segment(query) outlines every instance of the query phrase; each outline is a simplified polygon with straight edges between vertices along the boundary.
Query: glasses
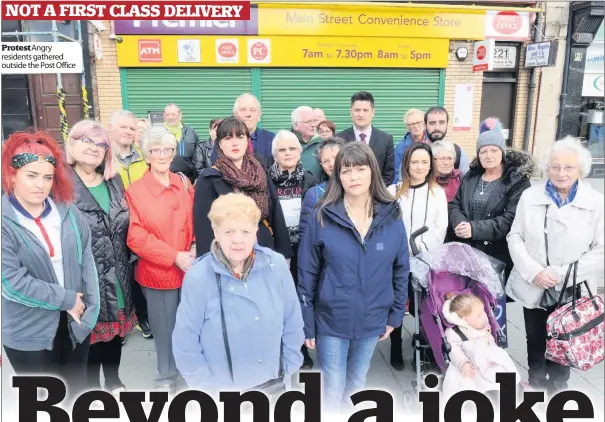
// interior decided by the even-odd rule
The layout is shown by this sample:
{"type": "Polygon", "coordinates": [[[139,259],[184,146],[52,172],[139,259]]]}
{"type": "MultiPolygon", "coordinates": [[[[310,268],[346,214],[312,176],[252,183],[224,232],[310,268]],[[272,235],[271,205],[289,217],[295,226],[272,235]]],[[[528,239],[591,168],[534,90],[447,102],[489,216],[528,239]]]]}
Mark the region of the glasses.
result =
{"type": "Polygon", "coordinates": [[[309,120],[307,121],[300,121],[297,123],[302,124],[311,124],[315,123],[315,120],[309,120]]]}
{"type": "Polygon", "coordinates": [[[151,149],[149,152],[152,157],[157,158],[164,156],[168,156],[173,154],[175,150],[174,148],[154,148],[156,149],[151,149]]]}
{"type": "Polygon", "coordinates": [[[441,162],[453,162],[455,158],[448,156],[444,157],[435,157],[435,160],[441,162]]]}
{"type": "Polygon", "coordinates": [[[105,152],[109,149],[109,145],[106,143],[97,143],[92,140],[89,138],[83,138],[78,141],[80,142],[84,145],[90,148],[95,148],[99,150],[101,150],[105,152]]]}
{"type": "Polygon", "coordinates": [[[574,172],[577,168],[576,166],[566,166],[562,167],[557,165],[553,165],[548,167],[549,170],[555,173],[559,173],[563,172],[567,174],[574,172]]]}
{"type": "Polygon", "coordinates": [[[329,135],[333,132],[332,131],[328,129],[329,130],[320,130],[319,129],[318,134],[323,135],[329,135]]]}
{"type": "Polygon", "coordinates": [[[423,122],[421,121],[417,121],[419,122],[409,123],[408,122],[407,127],[410,128],[415,128],[420,127],[423,122]]]}

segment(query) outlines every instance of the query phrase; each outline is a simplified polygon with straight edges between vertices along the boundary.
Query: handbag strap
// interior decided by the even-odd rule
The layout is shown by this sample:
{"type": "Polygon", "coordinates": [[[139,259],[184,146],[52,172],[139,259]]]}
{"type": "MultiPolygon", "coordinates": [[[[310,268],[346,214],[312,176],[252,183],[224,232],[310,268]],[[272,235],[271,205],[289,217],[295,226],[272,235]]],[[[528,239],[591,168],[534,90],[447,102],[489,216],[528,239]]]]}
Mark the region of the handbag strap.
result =
{"type": "Polygon", "coordinates": [[[223,304],[222,293],[222,284],[220,275],[217,273],[215,273],[219,295],[222,332],[229,370],[232,382],[234,382],[233,369],[232,365],[232,361],[229,343],[226,327],[223,304]]]}
{"type": "MultiPolygon", "coordinates": [[[[225,320],[223,303],[222,290],[222,283],[220,274],[215,273],[216,280],[219,293],[220,309],[221,318],[222,332],[229,370],[230,375],[233,383],[234,381],[232,359],[230,349],[225,320]]],[[[278,375],[282,379],[284,375],[283,358],[283,348],[280,344],[280,363],[278,375]]]]}
{"type": "Polygon", "coordinates": [[[547,221],[547,217],[550,204],[547,204],[544,219],[544,238],[545,242],[546,258],[546,262],[547,266],[550,266],[549,260],[548,243],[548,236],[547,229],[548,231],[547,225],[548,227],[547,221]]]}

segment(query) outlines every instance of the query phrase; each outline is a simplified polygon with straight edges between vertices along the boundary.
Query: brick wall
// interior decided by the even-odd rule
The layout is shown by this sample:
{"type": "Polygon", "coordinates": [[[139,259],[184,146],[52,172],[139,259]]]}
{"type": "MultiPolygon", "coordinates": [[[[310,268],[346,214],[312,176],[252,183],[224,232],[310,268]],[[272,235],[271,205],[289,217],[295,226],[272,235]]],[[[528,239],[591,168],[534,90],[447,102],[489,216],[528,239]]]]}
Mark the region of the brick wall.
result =
{"type": "Polygon", "coordinates": [[[483,76],[482,72],[472,72],[473,56],[473,42],[450,42],[449,61],[445,76],[445,87],[444,106],[450,115],[450,120],[446,139],[457,144],[468,153],[471,160],[475,155],[475,147],[478,134],[480,119],[480,108],[482,93],[482,80],[483,76]],[[461,131],[457,131],[453,130],[454,110],[455,88],[456,84],[464,84],[469,83],[473,85],[474,95],[473,117],[471,130],[461,131]],[[462,47],[466,47],[470,55],[463,61],[459,61],[456,57],[455,53],[457,49],[462,47]]]}
{"type": "MultiPolygon", "coordinates": [[[[447,139],[456,143],[465,150],[471,159],[476,156],[476,141],[479,134],[480,117],[482,93],[483,72],[472,72],[473,55],[473,42],[465,42],[451,41],[450,46],[448,69],[446,69],[444,106],[450,114],[450,122],[447,139]],[[453,126],[453,118],[455,90],[455,85],[461,83],[472,83],[474,90],[474,96],[473,117],[471,130],[463,131],[454,131],[453,126]],[[466,47],[470,55],[463,61],[459,61],[454,54],[459,47],[466,47]]],[[[512,139],[513,148],[522,150],[523,144],[529,86],[529,71],[520,66],[520,70],[518,76],[516,102],[515,106],[513,131],[509,135],[512,139]]],[[[537,104],[539,85],[534,94],[533,112],[535,117],[537,104]]],[[[524,46],[520,45],[521,52],[519,64],[524,64],[524,46]]],[[[535,122],[535,118],[532,121],[532,129],[530,133],[529,149],[532,145],[533,126],[535,122]]],[[[536,83],[538,86],[539,74],[536,74],[536,83]]]]}
{"type": "Polygon", "coordinates": [[[98,97],[98,110],[97,115],[103,123],[109,123],[109,119],[112,113],[122,109],[122,102],[120,78],[120,74],[117,62],[116,42],[115,39],[110,39],[110,21],[103,21],[104,26],[108,29],[100,33],[102,44],[102,59],[96,61],[95,65],[96,79],[96,90],[98,97]]]}

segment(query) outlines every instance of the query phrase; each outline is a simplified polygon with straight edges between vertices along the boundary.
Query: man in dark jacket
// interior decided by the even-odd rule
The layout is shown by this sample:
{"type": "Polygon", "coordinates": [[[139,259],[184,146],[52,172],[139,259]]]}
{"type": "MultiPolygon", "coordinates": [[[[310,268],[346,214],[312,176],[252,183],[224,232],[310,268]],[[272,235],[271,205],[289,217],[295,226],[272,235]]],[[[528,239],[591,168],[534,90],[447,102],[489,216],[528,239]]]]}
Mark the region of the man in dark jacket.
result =
{"type": "Polygon", "coordinates": [[[207,140],[203,141],[198,144],[198,148],[196,154],[196,162],[198,177],[206,169],[212,167],[213,163],[213,157],[214,143],[216,139],[216,131],[218,126],[222,120],[221,118],[215,118],[210,121],[209,128],[209,137],[207,140]]]}
{"type": "Polygon", "coordinates": [[[267,130],[257,127],[262,113],[261,105],[258,99],[252,94],[246,93],[239,96],[236,100],[233,109],[233,114],[245,123],[250,133],[251,143],[254,155],[261,163],[266,168],[272,165],[274,160],[272,153],[272,144],[275,134],[267,130]]]}
{"type": "Polygon", "coordinates": [[[354,94],[351,99],[351,115],[353,122],[353,126],[341,132],[337,136],[349,142],[356,141],[361,141],[366,143],[373,151],[378,162],[382,177],[387,187],[391,184],[395,176],[394,159],[394,145],[392,135],[382,131],[372,126],[371,123],[375,113],[374,102],[374,98],[370,92],[361,91],[354,94]]]}
{"type": "Polygon", "coordinates": [[[198,136],[192,127],[182,123],[182,112],[176,104],[170,103],[165,107],[164,114],[164,126],[168,131],[174,135],[177,140],[177,147],[176,154],[170,167],[171,172],[180,172],[187,176],[194,184],[198,174],[196,160],[196,152],[200,141],[198,136]]]}

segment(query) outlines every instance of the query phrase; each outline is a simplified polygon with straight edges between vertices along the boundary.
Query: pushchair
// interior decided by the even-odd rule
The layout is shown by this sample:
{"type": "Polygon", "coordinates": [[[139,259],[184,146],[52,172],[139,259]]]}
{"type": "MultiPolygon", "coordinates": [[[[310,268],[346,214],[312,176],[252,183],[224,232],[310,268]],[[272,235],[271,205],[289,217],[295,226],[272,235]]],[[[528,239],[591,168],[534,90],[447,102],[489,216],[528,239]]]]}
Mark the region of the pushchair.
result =
{"type": "MultiPolygon", "coordinates": [[[[415,239],[429,229],[424,227],[410,235],[410,244],[413,256],[410,260],[411,285],[413,290],[413,306],[415,318],[414,351],[416,380],[411,383],[416,394],[421,389],[423,376],[429,372],[444,374],[449,363],[449,353],[451,349],[445,336],[445,329],[451,326],[443,317],[442,310],[446,294],[468,292],[480,298],[483,302],[496,343],[501,347],[506,344],[506,332],[498,323],[495,312],[500,298],[504,298],[504,276],[505,264],[468,245],[455,242],[445,244],[437,249],[419,254],[415,239]],[[426,356],[430,356],[431,363],[427,361],[426,356]]],[[[404,397],[405,401],[412,405],[409,401],[414,400],[415,394],[407,391],[404,397]]]]}

